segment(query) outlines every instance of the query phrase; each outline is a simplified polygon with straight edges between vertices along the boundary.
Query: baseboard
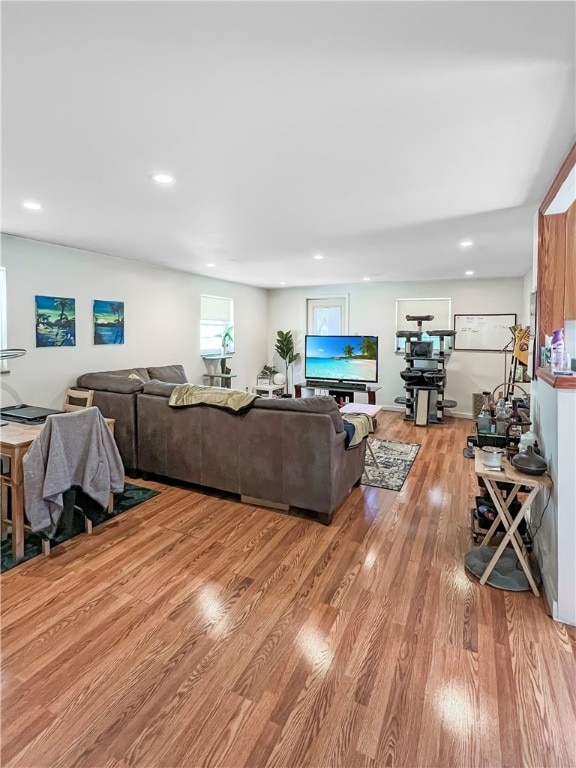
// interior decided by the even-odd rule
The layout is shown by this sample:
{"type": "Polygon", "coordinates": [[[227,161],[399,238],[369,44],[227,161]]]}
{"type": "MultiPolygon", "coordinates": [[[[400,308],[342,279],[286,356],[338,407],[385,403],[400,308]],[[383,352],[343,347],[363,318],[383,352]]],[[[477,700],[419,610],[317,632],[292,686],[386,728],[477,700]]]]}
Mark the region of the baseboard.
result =
{"type": "Polygon", "coordinates": [[[533,545],[533,555],[537,562],[541,577],[541,591],[543,595],[547,611],[554,620],[558,621],[558,607],[557,598],[554,586],[549,574],[544,566],[548,558],[546,552],[542,550],[539,539],[536,535],[533,545]]]}
{"type": "Polygon", "coordinates": [[[543,579],[540,589],[543,599],[545,607],[547,613],[551,618],[555,619],[555,613],[557,613],[557,604],[549,599],[548,592],[546,588],[546,584],[543,579]]]}
{"type": "MultiPolygon", "coordinates": [[[[465,413],[461,412],[449,411],[447,415],[457,418],[472,420],[473,418],[472,413],[465,413]]],[[[405,410],[404,406],[394,405],[382,405],[381,408],[385,411],[404,412],[405,410]]],[[[430,425],[433,426],[433,424],[430,425]]]]}

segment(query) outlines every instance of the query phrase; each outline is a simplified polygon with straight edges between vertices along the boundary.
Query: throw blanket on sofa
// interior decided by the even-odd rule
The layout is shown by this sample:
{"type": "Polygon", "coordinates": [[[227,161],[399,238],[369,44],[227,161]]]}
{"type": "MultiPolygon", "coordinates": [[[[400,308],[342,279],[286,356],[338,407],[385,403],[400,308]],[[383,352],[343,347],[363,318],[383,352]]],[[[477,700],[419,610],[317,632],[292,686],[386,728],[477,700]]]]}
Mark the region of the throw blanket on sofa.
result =
{"type": "Polygon", "coordinates": [[[365,437],[374,432],[373,422],[371,417],[366,414],[354,414],[349,413],[341,415],[345,430],[347,433],[347,441],[346,448],[351,448],[357,446],[365,437]]]}
{"type": "Polygon", "coordinates": [[[238,390],[205,386],[185,384],[175,385],[169,400],[169,405],[175,407],[206,405],[217,407],[235,413],[243,413],[251,408],[258,395],[252,394],[238,390]]]}

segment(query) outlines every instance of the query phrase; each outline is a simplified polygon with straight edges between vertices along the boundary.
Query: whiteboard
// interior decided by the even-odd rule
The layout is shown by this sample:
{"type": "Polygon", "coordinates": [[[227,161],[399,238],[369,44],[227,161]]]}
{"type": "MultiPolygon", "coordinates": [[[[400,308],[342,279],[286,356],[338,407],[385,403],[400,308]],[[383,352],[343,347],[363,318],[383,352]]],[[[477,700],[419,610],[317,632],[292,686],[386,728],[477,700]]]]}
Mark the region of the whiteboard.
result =
{"type": "Polygon", "coordinates": [[[456,333],[454,350],[480,351],[501,351],[506,345],[510,343],[513,337],[510,327],[516,324],[516,314],[463,314],[454,316],[454,329],[456,333]]]}

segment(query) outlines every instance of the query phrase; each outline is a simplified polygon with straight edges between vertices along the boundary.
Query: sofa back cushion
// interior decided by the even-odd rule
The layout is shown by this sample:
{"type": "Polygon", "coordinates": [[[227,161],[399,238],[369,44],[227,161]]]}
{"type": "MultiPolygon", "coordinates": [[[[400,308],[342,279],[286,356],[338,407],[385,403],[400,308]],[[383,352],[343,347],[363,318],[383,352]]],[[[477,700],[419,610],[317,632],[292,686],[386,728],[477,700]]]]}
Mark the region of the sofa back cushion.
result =
{"type": "Polygon", "coordinates": [[[342,432],[344,429],[341,415],[336,402],[333,397],[325,396],[317,396],[319,397],[301,398],[258,398],[254,404],[254,408],[279,411],[288,411],[302,413],[311,413],[328,414],[331,418],[336,432],[342,432]]]}
{"type": "Polygon", "coordinates": [[[77,386],[81,388],[112,392],[122,394],[134,394],[143,390],[144,382],[150,381],[146,369],[132,369],[134,370],[103,372],[97,372],[82,374],[77,380],[77,386]]]}
{"type": "Polygon", "coordinates": [[[177,384],[187,383],[188,381],[186,374],[182,365],[167,365],[169,366],[151,367],[147,368],[148,375],[150,380],[155,380],[177,384]]]}
{"type": "Polygon", "coordinates": [[[161,381],[154,379],[144,385],[143,390],[144,394],[153,395],[169,398],[171,395],[173,390],[177,384],[165,381],[161,381]]]}

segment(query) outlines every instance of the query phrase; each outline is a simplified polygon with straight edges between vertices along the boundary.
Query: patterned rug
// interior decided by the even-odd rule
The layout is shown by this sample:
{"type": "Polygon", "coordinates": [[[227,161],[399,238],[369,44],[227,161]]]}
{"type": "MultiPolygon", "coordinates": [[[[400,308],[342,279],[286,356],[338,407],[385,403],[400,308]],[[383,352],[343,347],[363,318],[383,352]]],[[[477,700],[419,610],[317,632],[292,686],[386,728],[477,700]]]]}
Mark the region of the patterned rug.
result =
{"type": "MultiPolygon", "coordinates": [[[[158,495],[161,492],[126,483],[123,493],[114,495],[114,507],[111,513],[104,511],[92,522],[94,526],[98,525],[121,514],[126,511],[158,495]]],[[[42,537],[36,534],[30,533],[25,536],[25,551],[23,560],[15,563],[12,557],[12,550],[11,537],[1,543],[1,561],[0,574],[14,567],[41,554],[42,550],[42,537]]],[[[73,527],[72,536],[57,535],[52,541],[52,547],[79,534],[84,532],[83,516],[75,514],[73,527]]]]}
{"type": "Polygon", "coordinates": [[[366,469],[362,477],[361,484],[396,491],[401,490],[421,445],[373,438],[369,438],[370,445],[378,461],[378,467],[376,467],[369,450],[366,451],[366,469]]]}

